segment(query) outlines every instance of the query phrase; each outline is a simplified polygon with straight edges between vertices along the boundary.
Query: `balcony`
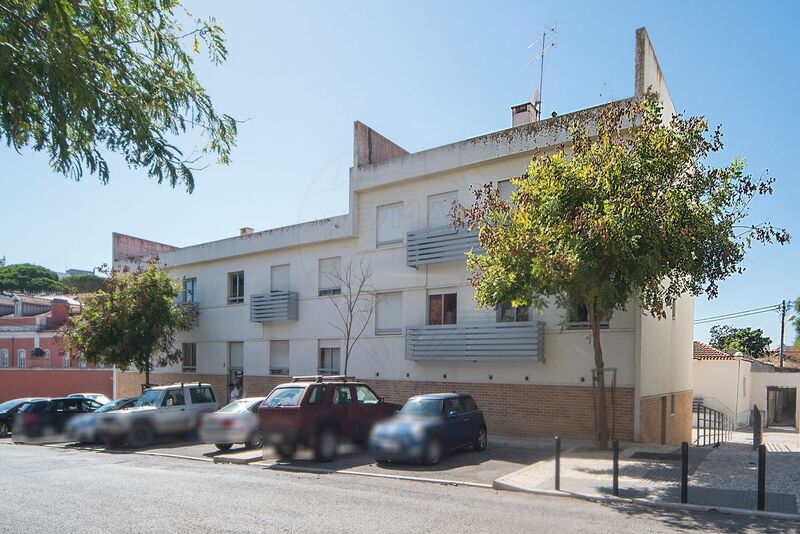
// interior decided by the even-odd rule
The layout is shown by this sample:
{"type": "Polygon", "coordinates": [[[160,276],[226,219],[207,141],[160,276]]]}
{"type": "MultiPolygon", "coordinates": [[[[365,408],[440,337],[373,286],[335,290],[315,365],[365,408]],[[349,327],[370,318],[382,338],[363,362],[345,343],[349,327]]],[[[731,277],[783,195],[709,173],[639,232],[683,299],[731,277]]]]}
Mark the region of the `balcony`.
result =
{"type": "Polygon", "coordinates": [[[274,290],[264,294],[251,295],[250,300],[250,311],[251,321],[256,322],[261,322],[285,320],[298,320],[298,293],[285,290],[274,290]]]}
{"type": "Polygon", "coordinates": [[[485,323],[466,325],[432,325],[406,328],[406,359],[421,361],[544,361],[543,343],[544,335],[544,321],[535,322],[485,323]]]}
{"type": "Polygon", "coordinates": [[[407,233],[407,266],[416,268],[420,265],[450,262],[464,261],[464,254],[471,249],[477,249],[479,245],[477,231],[455,230],[450,227],[439,227],[441,228],[423,229],[407,233]]]}

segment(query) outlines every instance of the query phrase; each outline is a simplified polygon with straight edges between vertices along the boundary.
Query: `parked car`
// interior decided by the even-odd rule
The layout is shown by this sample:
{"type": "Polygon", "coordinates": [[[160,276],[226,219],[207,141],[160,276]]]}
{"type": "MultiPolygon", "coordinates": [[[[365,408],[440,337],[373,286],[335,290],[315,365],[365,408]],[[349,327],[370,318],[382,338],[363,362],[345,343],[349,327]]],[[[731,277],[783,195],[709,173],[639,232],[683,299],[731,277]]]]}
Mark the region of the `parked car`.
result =
{"type": "Polygon", "coordinates": [[[138,398],[136,397],[128,397],[115,400],[103,405],[93,412],[79,415],[69,420],[65,429],[66,437],[71,441],[82,443],[91,443],[99,441],[96,430],[101,414],[109,412],[133,407],[138,398]]]}
{"type": "Polygon", "coordinates": [[[215,412],[202,415],[199,428],[199,433],[201,441],[214,444],[221,451],[230,450],[235,443],[242,443],[249,448],[261,448],[263,441],[258,416],[258,408],[266,397],[251,397],[234,401],[215,412]]]}
{"type": "Polygon", "coordinates": [[[188,436],[195,432],[201,414],[218,410],[219,406],[211,384],[199,383],[177,384],[153,387],[146,390],[132,408],[102,414],[97,424],[97,437],[109,446],[115,447],[127,444],[136,448],[147,446],[157,439],[188,436]]]}
{"type": "Polygon", "coordinates": [[[97,401],[85,398],[64,397],[45,400],[36,400],[25,403],[20,409],[15,420],[12,438],[14,442],[46,442],[63,441],[65,428],[70,419],[81,414],[92,412],[101,406],[97,401]]]}
{"type": "Polygon", "coordinates": [[[112,400],[105,395],[97,393],[73,393],[68,395],[68,397],[75,398],[88,398],[96,401],[102,405],[108,404],[112,400]]]}
{"type": "Polygon", "coordinates": [[[451,393],[414,396],[408,400],[398,415],[375,426],[369,441],[370,452],[377,461],[406,461],[421,462],[428,465],[437,465],[445,453],[471,445],[477,452],[485,450],[488,440],[487,428],[483,414],[471,396],[451,393]]]}
{"type": "Polygon", "coordinates": [[[47,398],[20,398],[6,401],[0,404],[0,437],[4,437],[10,434],[13,428],[15,416],[20,408],[26,403],[33,401],[47,400],[47,398]]]}
{"type": "Polygon", "coordinates": [[[277,386],[260,406],[259,413],[262,431],[266,446],[274,446],[282,458],[291,457],[298,446],[309,446],[313,448],[316,460],[329,461],[335,457],[339,442],[346,440],[366,444],[373,425],[395,413],[401,406],[384,402],[368,385],[339,376],[314,376],[310,377],[295,377],[292,382],[277,386]]]}

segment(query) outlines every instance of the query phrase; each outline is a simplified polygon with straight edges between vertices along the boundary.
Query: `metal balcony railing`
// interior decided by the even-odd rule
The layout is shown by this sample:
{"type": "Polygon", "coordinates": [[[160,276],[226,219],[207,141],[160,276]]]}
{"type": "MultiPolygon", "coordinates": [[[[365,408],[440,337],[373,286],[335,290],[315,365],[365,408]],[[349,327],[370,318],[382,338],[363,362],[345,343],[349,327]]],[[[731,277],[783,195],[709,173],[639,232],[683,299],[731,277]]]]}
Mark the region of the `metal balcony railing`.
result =
{"type": "Polygon", "coordinates": [[[544,337],[544,322],[540,321],[507,323],[486,323],[466,325],[431,325],[406,328],[406,359],[413,360],[487,361],[544,361],[543,343],[544,337]]]}
{"type": "Polygon", "coordinates": [[[423,229],[407,233],[407,266],[412,267],[427,264],[464,261],[464,254],[471,249],[478,249],[479,245],[477,231],[455,230],[450,227],[423,229]]]}
{"type": "Polygon", "coordinates": [[[264,294],[251,295],[250,300],[250,311],[251,321],[256,322],[260,322],[284,320],[298,320],[298,293],[285,290],[274,290],[264,294]]]}

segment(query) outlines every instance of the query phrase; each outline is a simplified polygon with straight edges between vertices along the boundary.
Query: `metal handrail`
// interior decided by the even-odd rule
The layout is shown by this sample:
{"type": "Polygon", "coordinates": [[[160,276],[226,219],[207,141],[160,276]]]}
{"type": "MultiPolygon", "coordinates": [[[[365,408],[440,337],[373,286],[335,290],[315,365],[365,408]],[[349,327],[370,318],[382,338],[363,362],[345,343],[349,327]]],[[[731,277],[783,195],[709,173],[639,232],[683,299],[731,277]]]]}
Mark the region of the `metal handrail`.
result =
{"type": "Polygon", "coordinates": [[[733,429],[733,423],[727,415],[721,411],[709,408],[701,404],[693,403],[693,411],[696,415],[697,437],[693,443],[698,446],[717,445],[731,438],[733,429]]]}

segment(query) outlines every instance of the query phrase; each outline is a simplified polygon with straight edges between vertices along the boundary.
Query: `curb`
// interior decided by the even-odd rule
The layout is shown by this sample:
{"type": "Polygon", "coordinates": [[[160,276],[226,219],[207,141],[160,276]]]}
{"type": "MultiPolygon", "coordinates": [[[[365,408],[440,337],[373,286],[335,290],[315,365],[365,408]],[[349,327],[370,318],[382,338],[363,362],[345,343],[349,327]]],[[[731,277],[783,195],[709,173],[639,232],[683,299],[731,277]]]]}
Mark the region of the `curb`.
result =
{"type": "Polygon", "coordinates": [[[246,465],[256,462],[261,461],[261,457],[255,457],[239,458],[232,456],[218,455],[213,457],[213,463],[223,464],[246,465]]]}
{"type": "Polygon", "coordinates": [[[301,472],[321,474],[338,474],[397,480],[410,481],[443,485],[473,487],[483,489],[495,489],[492,484],[479,483],[445,479],[438,479],[423,477],[417,477],[402,475],[397,475],[356,471],[347,469],[343,470],[327,469],[323,468],[296,466],[277,464],[269,464],[261,462],[249,464],[265,469],[296,472],[301,472]]]}
{"type": "Polygon", "coordinates": [[[715,512],[724,514],[796,521],[800,521],[800,514],[785,513],[736,508],[710,506],[686,503],[678,503],[654,501],[638,498],[631,498],[580,493],[575,492],[525,488],[504,482],[495,481],[493,487],[498,490],[558,497],[570,497],[588,501],[621,504],[635,504],[655,508],[701,512],[715,512]]]}
{"type": "Polygon", "coordinates": [[[199,461],[208,463],[212,463],[215,461],[213,459],[196,457],[191,456],[174,454],[143,451],[132,451],[131,454],[158,457],[174,458],[188,460],[199,461]]]}

